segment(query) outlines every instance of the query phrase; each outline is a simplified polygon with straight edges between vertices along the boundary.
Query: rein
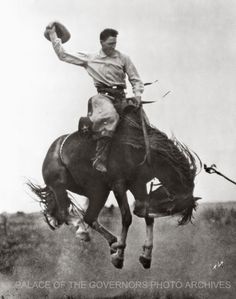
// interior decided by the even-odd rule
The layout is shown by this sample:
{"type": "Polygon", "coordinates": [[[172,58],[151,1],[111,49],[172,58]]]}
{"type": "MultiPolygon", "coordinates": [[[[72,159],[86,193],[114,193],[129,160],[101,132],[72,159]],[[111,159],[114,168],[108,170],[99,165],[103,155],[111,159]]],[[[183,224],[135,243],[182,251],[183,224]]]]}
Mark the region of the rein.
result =
{"type": "Polygon", "coordinates": [[[133,127],[140,130],[142,129],[141,125],[140,125],[129,116],[125,116],[121,115],[120,118],[127,121],[131,126],[132,127],[133,127]]]}
{"type": "Polygon", "coordinates": [[[133,120],[129,115],[120,115],[120,118],[127,121],[131,127],[138,129],[138,130],[143,132],[143,135],[145,147],[146,152],[143,161],[138,165],[141,165],[145,163],[146,160],[150,167],[152,167],[151,162],[150,143],[147,131],[146,125],[144,120],[143,111],[142,107],[140,107],[139,113],[141,120],[142,124],[140,126],[137,121],[133,120]]]}

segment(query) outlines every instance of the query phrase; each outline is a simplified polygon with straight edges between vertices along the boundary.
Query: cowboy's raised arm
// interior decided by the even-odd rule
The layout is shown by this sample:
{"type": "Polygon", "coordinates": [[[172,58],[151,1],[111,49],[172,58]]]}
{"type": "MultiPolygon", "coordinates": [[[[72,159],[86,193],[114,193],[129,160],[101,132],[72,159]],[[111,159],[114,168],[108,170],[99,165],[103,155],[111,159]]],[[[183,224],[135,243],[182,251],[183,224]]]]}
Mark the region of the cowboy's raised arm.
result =
{"type": "Polygon", "coordinates": [[[82,59],[79,55],[67,53],[65,49],[63,48],[61,40],[57,35],[56,33],[55,26],[50,27],[52,28],[47,28],[48,33],[49,31],[49,36],[53,46],[55,52],[60,60],[65,62],[77,65],[84,66],[86,65],[86,61],[82,59]]]}

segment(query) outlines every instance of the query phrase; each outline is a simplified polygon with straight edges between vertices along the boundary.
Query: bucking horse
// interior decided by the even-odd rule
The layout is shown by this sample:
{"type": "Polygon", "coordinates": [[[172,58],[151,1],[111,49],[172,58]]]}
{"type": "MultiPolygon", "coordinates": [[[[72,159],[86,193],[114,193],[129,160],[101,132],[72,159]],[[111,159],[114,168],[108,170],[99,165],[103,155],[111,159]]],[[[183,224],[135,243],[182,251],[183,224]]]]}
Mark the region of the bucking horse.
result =
{"type": "MultiPolygon", "coordinates": [[[[198,198],[193,196],[194,186],[194,180],[197,173],[197,162],[196,155],[185,145],[181,143],[175,138],[170,138],[164,133],[147,123],[145,125],[149,143],[150,157],[149,162],[146,156],[145,144],[139,110],[129,106],[123,111],[112,143],[108,160],[108,170],[106,174],[100,172],[93,168],[92,163],[96,148],[96,141],[93,137],[90,124],[87,118],[81,118],[78,131],[60,137],[53,142],[48,151],[43,164],[42,173],[46,186],[42,187],[29,182],[30,189],[39,197],[44,207],[44,215],[51,228],[56,228],[64,223],[69,225],[71,214],[71,208],[75,207],[67,191],[87,197],[89,204],[83,215],[83,221],[89,226],[100,233],[108,242],[111,252],[111,261],[115,267],[122,269],[123,265],[127,234],[132,221],[132,217],[126,194],[128,190],[132,193],[136,202],[141,201],[145,202],[146,212],[144,217],[146,225],[146,237],[142,252],[139,259],[144,268],[149,268],[151,264],[153,241],[153,225],[155,216],[180,216],[179,222],[180,226],[191,221],[193,211],[196,207],[198,198]],[[113,191],[121,212],[122,222],[120,237],[115,236],[98,222],[98,216],[104,206],[110,192],[113,191]],[[156,190],[148,192],[146,184],[156,177],[160,183],[156,190]],[[48,221],[53,218],[53,224],[48,221]]],[[[106,96],[100,94],[95,96],[106,96]]]]}

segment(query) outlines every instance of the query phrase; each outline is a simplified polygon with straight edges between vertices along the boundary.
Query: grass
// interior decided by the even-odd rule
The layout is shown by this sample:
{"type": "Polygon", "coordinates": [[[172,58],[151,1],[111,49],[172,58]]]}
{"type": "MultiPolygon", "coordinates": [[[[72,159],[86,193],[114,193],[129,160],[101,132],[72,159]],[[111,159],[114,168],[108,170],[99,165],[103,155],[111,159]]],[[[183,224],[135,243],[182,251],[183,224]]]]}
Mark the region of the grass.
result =
{"type": "Polygon", "coordinates": [[[231,225],[235,224],[236,220],[236,211],[233,207],[231,208],[230,209],[223,206],[218,206],[215,208],[207,208],[202,215],[204,220],[208,222],[214,223],[218,225],[231,225]]]}
{"type": "MultiPolygon", "coordinates": [[[[29,214],[19,213],[5,216],[7,220],[5,227],[3,214],[0,229],[0,293],[1,299],[6,298],[46,298],[55,299],[66,298],[70,299],[85,298],[125,298],[190,299],[206,298],[233,299],[236,292],[234,283],[236,279],[236,213],[235,204],[214,205],[201,204],[195,215],[195,222],[182,227],[177,227],[177,218],[164,218],[155,220],[153,260],[151,269],[144,270],[138,260],[145,237],[145,228],[144,221],[134,216],[132,225],[128,236],[124,268],[120,270],[114,268],[111,263],[109,249],[106,242],[95,232],[91,231],[91,242],[83,244],[74,237],[74,231],[66,225],[54,232],[49,229],[40,214],[29,214]],[[114,282],[128,283],[128,287],[114,287],[114,282]],[[133,287],[133,283],[147,283],[148,287],[141,286],[133,287]],[[174,281],[174,286],[164,285],[174,281]],[[177,287],[176,281],[181,282],[181,287],[177,287]],[[40,282],[45,283],[40,287],[36,284],[40,282]],[[192,283],[193,285],[186,287],[187,283],[192,283]]],[[[120,216],[117,208],[104,210],[101,216],[101,222],[114,233],[118,235],[120,228],[120,216]]]]}

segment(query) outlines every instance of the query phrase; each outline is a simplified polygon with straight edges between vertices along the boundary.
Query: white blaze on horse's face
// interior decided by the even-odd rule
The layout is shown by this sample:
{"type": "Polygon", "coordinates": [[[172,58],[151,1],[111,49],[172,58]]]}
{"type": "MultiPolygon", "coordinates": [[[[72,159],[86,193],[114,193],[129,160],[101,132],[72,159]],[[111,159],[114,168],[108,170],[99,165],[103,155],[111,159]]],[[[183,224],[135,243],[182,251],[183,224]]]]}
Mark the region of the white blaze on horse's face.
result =
{"type": "Polygon", "coordinates": [[[114,37],[111,36],[109,37],[104,41],[101,40],[100,42],[101,42],[102,49],[104,53],[108,56],[112,56],[112,55],[114,52],[116,47],[117,39],[118,38],[114,37]]]}

